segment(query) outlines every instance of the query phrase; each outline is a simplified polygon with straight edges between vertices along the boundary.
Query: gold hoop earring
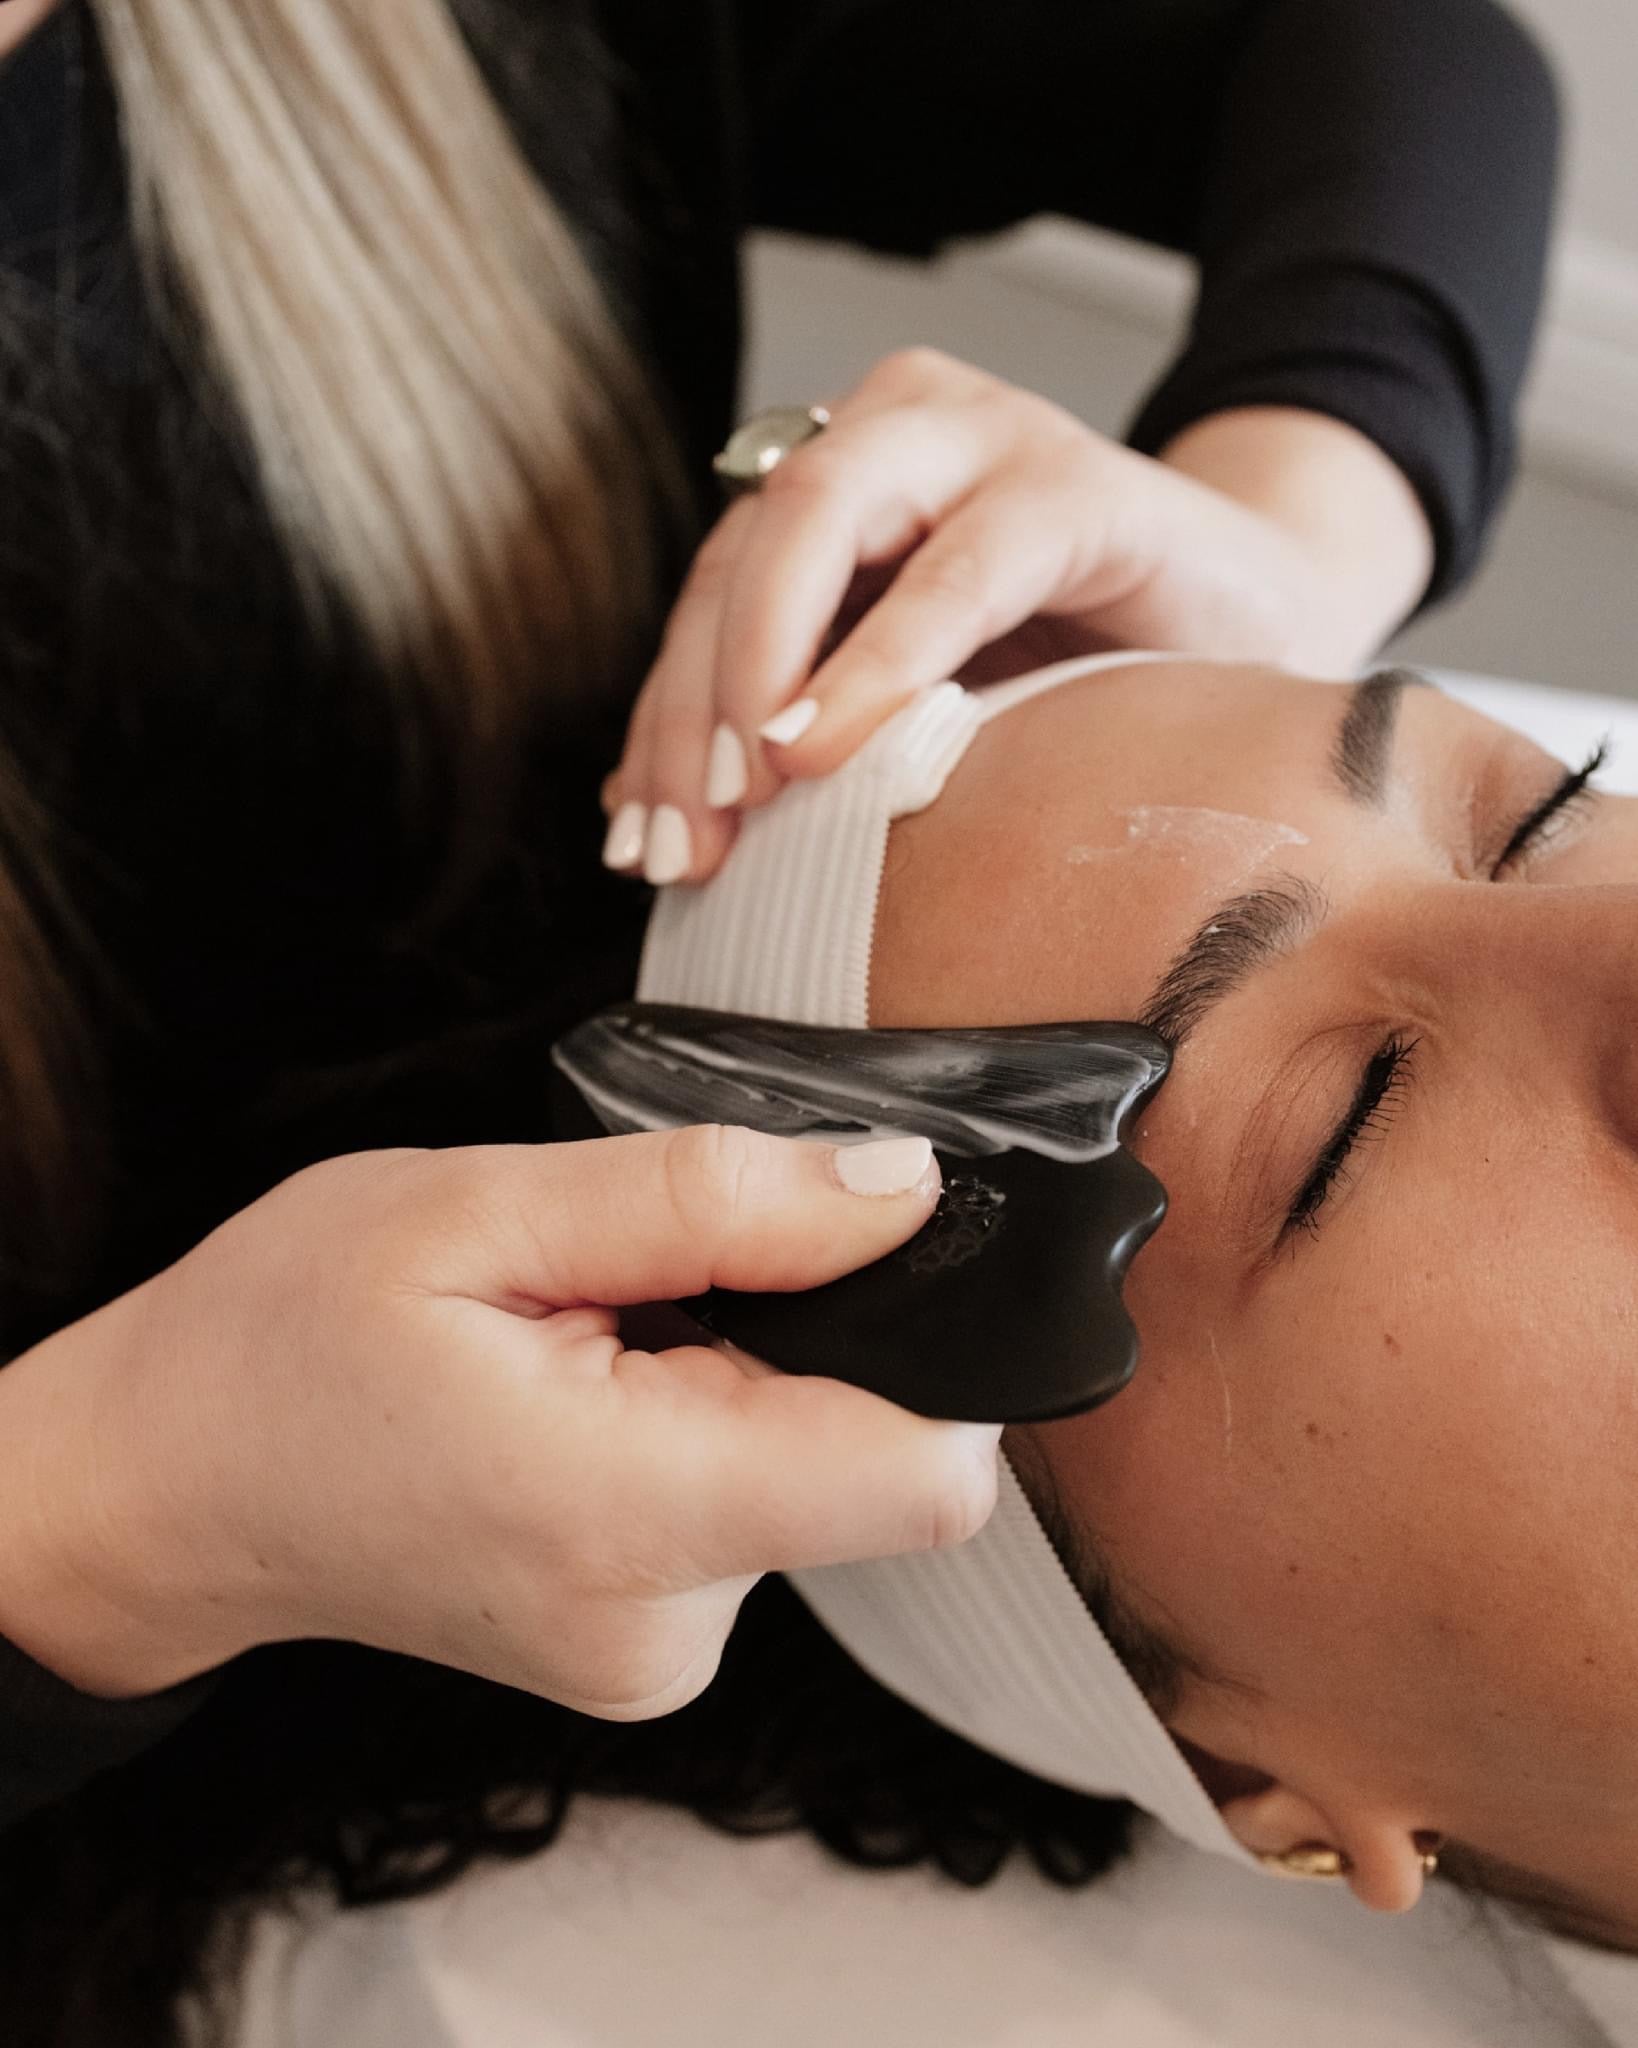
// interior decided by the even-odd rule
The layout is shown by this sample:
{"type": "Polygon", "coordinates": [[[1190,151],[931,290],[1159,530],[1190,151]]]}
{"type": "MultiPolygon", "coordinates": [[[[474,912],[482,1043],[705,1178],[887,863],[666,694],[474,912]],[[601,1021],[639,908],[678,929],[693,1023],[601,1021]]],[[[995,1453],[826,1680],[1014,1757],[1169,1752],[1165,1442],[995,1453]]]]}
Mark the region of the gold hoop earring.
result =
{"type": "Polygon", "coordinates": [[[1287,1878],[1305,1881],[1331,1881],[1344,1878],[1352,1871],[1351,1862],[1343,1852],[1322,1843],[1305,1843],[1281,1852],[1259,1852],[1258,1861],[1272,1873],[1287,1878]]]}
{"type": "MultiPolygon", "coordinates": [[[[1352,1868],[1351,1862],[1343,1852],[1324,1844],[1309,1843],[1281,1852],[1260,1852],[1257,1860],[1274,1874],[1299,1880],[1330,1881],[1348,1876],[1352,1868]]],[[[1424,1877],[1432,1877],[1437,1873],[1439,1862],[1439,1846],[1423,1848],[1418,1837],[1418,1858],[1424,1877]]],[[[1432,1840],[1436,1845],[1440,1838],[1432,1836],[1432,1840]]]]}

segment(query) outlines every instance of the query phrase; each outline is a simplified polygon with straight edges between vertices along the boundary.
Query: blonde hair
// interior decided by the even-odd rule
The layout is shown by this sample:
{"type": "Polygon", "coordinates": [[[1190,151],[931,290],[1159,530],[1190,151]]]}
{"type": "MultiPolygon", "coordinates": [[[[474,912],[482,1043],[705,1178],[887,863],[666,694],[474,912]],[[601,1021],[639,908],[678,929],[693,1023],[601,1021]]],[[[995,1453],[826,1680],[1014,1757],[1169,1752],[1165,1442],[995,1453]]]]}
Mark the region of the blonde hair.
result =
{"type": "Polygon", "coordinates": [[[247,430],[269,504],[311,599],[333,589],[385,664],[459,690],[462,720],[479,733],[503,732],[519,692],[535,689],[544,638],[575,650],[564,676],[606,674],[646,597],[640,457],[661,445],[644,382],[562,217],[529,168],[444,0],[92,0],[122,111],[137,230],[144,249],[169,260],[198,316],[207,353],[247,430]]]}
{"type": "MultiPolygon", "coordinates": [[[[317,629],[350,620],[386,675],[418,701],[401,725],[407,766],[448,765],[449,745],[502,774],[520,724],[553,695],[560,711],[582,711],[623,677],[655,610],[656,514],[679,514],[685,497],[656,402],[569,228],[520,149],[446,0],[90,0],[117,98],[136,232],[156,313],[180,310],[185,347],[205,373],[200,390],[225,398],[253,456],[264,496],[317,629]]],[[[7,1147],[53,1139],[46,1060],[24,1050],[42,1003],[15,990],[0,1002],[0,1109],[7,1147]]],[[[43,952],[37,933],[6,948],[5,982],[43,952]]],[[[9,888],[0,888],[0,917],[16,940],[9,888]]],[[[477,777],[491,811],[495,785],[477,777]]]]}

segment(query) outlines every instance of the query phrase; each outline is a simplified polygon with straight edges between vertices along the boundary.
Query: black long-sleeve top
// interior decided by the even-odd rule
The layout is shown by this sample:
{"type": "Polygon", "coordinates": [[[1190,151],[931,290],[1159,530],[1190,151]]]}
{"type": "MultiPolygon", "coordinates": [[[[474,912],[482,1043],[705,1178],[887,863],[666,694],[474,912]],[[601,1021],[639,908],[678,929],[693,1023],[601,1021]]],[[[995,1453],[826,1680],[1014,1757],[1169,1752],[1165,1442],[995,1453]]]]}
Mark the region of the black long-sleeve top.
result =
{"type": "MultiPolygon", "coordinates": [[[[597,791],[620,721],[565,728],[540,749],[507,851],[459,924],[419,951],[381,940],[404,879],[390,749],[346,708],[362,696],[347,648],[315,642],[231,430],[199,409],[146,308],[133,258],[111,95],[84,0],[66,1],[0,68],[0,745],[59,820],[57,876],[104,965],[82,990],[106,1084],[109,1224],[95,1264],[66,1296],[15,1285],[0,1302],[0,1358],[154,1271],[289,1169],[356,1147],[544,1138],[542,1052],[561,1024],[630,987],[644,904],[599,868],[597,791]]],[[[710,457],[732,422],[740,339],[739,240],[752,225],[777,226],[910,254],[1050,210],[1109,226],[1197,257],[1201,286],[1190,338],[1130,430],[1151,453],[1194,418],[1251,402],[1303,406],[1351,422],[1391,456],[1419,492],[1437,543],[1429,603],[1472,572],[1513,463],[1513,414],[1540,300],[1558,135],[1553,84],[1537,48],[1490,0],[716,0],[493,0],[458,9],[525,149],[568,215],[654,375],[708,518],[710,457]]],[[[142,1702],[91,1701],[0,1642],[0,1825],[179,1729],[210,1680],[142,1702]]]]}

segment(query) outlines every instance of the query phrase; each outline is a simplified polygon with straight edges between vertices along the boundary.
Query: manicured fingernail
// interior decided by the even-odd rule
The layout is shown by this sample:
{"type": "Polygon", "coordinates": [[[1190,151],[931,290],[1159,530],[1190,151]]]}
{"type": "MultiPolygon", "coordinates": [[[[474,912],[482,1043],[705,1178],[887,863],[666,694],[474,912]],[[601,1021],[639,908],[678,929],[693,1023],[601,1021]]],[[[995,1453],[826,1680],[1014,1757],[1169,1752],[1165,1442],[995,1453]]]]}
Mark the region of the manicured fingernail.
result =
{"type": "Polygon", "coordinates": [[[730,724],[722,723],[715,728],[710,748],[705,799],[709,807],[718,809],[737,805],[745,794],[749,783],[748,763],[745,748],[736,730],[730,724]]]}
{"type": "Polygon", "coordinates": [[[916,1136],[834,1147],[834,1167],[838,1179],[847,1190],[859,1195],[876,1196],[902,1195],[915,1189],[924,1178],[932,1161],[932,1146],[925,1137],[916,1136]]]}
{"type": "Polygon", "coordinates": [[[648,815],[647,807],[640,802],[628,801],[621,804],[610,823],[603,847],[602,858],[605,865],[614,870],[626,870],[635,867],[642,858],[648,815]]]}
{"type": "Polygon", "coordinates": [[[758,727],[761,737],[776,744],[789,745],[804,735],[811,727],[819,715],[819,705],[816,699],[807,696],[799,698],[758,727]]]}
{"type": "Polygon", "coordinates": [[[645,878],[652,884],[662,886],[675,882],[688,872],[692,859],[691,835],[687,819],[677,807],[667,804],[656,806],[648,827],[644,865],[645,878]]]}

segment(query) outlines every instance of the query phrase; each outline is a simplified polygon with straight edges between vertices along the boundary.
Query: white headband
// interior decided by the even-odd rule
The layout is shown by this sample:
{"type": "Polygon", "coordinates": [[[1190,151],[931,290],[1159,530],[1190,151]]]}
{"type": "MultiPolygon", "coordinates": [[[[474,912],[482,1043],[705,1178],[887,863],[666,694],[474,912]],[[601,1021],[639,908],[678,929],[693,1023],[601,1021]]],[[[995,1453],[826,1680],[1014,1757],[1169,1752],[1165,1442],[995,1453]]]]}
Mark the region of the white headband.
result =
{"type": "MultiPolygon", "coordinates": [[[[875,1679],[939,1723],[1039,1776],[1083,1792],[1131,1800],[1192,1844],[1258,1867],[1228,1829],[1168,1733],[1116,1656],[1075,1589],[1007,1461],[1002,1459],[998,1508],[979,1535],[957,1548],[792,1573],[792,1583],[826,1628],[875,1679]]],[[[731,857],[710,885],[662,891],[648,926],[638,997],[818,1025],[865,1027],[877,900],[891,822],[931,805],[982,724],[1026,698],[1102,668],[1176,657],[1125,652],[1061,663],[978,695],[947,682],[926,689],[832,777],[789,785],[774,803],[747,815],[731,857]]]]}

